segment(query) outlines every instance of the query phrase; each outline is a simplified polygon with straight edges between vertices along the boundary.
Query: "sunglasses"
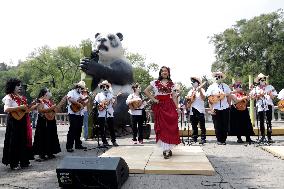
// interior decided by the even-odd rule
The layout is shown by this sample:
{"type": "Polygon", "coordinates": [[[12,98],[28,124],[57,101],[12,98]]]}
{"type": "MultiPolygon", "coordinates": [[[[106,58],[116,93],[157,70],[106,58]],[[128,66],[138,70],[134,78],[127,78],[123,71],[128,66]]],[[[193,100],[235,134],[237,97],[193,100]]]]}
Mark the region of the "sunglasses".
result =
{"type": "Polygon", "coordinates": [[[101,84],[100,89],[104,89],[105,88],[109,89],[109,86],[107,85],[102,85],[101,84]]]}
{"type": "Polygon", "coordinates": [[[242,88],[242,85],[240,84],[238,84],[233,87],[235,88],[242,88]]]}
{"type": "Polygon", "coordinates": [[[218,75],[216,75],[215,78],[216,80],[224,78],[222,76],[218,75]]]}

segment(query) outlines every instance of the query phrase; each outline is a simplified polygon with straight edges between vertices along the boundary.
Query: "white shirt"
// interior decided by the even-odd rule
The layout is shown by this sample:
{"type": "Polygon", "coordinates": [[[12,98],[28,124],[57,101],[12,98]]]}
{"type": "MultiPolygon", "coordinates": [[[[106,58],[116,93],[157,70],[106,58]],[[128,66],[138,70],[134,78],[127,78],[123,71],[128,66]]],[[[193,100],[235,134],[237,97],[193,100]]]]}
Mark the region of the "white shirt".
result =
{"type": "Polygon", "coordinates": [[[100,111],[98,109],[98,115],[99,113],[98,117],[105,117],[107,114],[107,117],[113,117],[113,114],[114,110],[112,105],[114,96],[110,93],[109,92],[107,93],[101,92],[97,94],[95,98],[94,103],[100,103],[105,100],[109,100],[110,102],[108,106],[104,110],[100,111]]]}
{"type": "Polygon", "coordinates": [[[261,111],[267,111],[268,109],[268,105],[274,106],[271,97],[268,95],[271,91],[273,96],[277,96],[277,92],[276,91],[272,85],[266,85],[264,88],[259,86],[255,87],[250,93],[250,95],[255,96],[253,95],[258,95],[264,93],[265,93],[265,95],[257,100],[256,103],[256,107],[257,105],[258,112],[261,111]]]}
{"type": "MultiPolygon", "coordinates": [[[[132,115],[142,115],[142,110],[145,106],[145,102],[143,102],[141,106],[134,110],[129,109],[129,110],[128,112],[132,115]]],[[[126,104],[129,105],[130,101],[134,100],[134,99],[138,101],[139,100],[143,101],[142,100],[141,97],[138,95],[134,93],[133,93],[129,95],[126,101],[126,104]]]]}
{"type": "MultiPolygon", "coordinates": [[[[206,92],[206,96],[217,95],[221,93],[226,93],[224,94],[229,95],[231,92],[231,90],[227,84],[223,83],[217,84],[219,83],[212,83],[208,88],[206,92]]],[[[212,103],[213,109],[222,110],[229,108],[229,105],[227,101],[227,97],[225,97],[225,98],[218,102],[214,104],[213,105],[212,103]]]]}
{"type": "Polygon", "coordinates": [[[279,92],[278,97],[279,100],[284,100],[284,89],[283,89],[279,92]]]}
{"type": "Polygon", "coordinates": [[[4,112],[5,112],[7,108],[16,107],[18,107],[18,105],[16,101],[12,100],[11,96],[10,95],[6,95],[2,100],[2,101],[4,105],[4,112]]]}
{"type": "MultiPolygon", "coordinates": [[[[190,108],[190,115],[193,115],[192,108],[192,107],[196,109],[201,113],[205,113],[205,109],[204,100],[201,99],[201,96],[199,91],[196,91],[195,95],[195,99],[190,108]]],[[[190,97],[194,91],[196,89],[192,89],[188,92],[187,96],[190,97]]]]}
{"type": "MultiPolygon", "coordinates": [[[[70,91],[69,91],[67,95],[67,99],[72,98],[72,99],[77,101],[79,98],[84,99],[84,96],[82,94],[78,93],[79,92],[75,89],[74,89],[70,91]]],[[[76,113],[72,111],[70,106],[71,106],[72,103],[68,100],[68,114],[83,115],[83,111],[81,110],[77,112],[76,113]]]]}

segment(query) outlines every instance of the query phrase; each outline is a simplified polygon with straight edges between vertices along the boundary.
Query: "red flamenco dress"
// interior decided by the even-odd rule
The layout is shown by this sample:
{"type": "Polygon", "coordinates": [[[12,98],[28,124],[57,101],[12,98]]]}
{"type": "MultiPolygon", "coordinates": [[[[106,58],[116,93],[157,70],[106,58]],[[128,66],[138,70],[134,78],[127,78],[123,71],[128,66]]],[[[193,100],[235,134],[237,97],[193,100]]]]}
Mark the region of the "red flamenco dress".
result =
{"type": "Polygon", "coordinates": [[[163,149],[164,150],[170,150],[176,145],[180,143],[179,131],[178,126],[178,114],[176,108],[176,106],[173,100],[172,96],[174,85],[173,81],[168,81],[166,85],[162,84],[162,82],[158,80],[154,81],[152,81],[151,84],[155,93],[155,98],[159,100],[159,103],[152,106],[152,108],[154,115],[154,127],[156,135],[156,141],[163,149]]]}

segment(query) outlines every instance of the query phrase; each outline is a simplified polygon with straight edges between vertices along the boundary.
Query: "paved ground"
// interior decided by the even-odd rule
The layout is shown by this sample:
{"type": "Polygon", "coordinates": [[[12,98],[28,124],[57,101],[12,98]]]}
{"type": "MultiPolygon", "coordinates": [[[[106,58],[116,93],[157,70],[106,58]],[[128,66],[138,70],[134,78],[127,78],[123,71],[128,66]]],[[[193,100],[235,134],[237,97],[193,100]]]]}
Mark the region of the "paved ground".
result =
{"type": "MultiPolygon", "coordinates": [[[[284,161],[275,157],[271,154],[263,150],[256,145],[240,145],[235,143],[236,137],[229,137],[226,146],[220,146],[216,145],[216,141],[214,136],[208,138],[208,143],[202,147],[215,170],[217,175],[211,176],[185,175],[158,175],[136,174],[131,174],[129,178],[123,185],[122,189],[146,189],[150,188],[173,189],[183,189],[192,188],[197,189],[206,188],[210,189],[221,188],[248,188],[252,189],[261,188],[274,188],[284,189],[284,183],[283,177],[284,173],[284,161]]],[[[87,141],[83,144],[89,147],[88,151],[77,150],[71,154],[66,152],[65,148],[66,136],[68,126],[57,126],[61,144],[62,152],[58,154],[56,159],[40,162],[32,161],[32,167],[16,171],[12,171],[7,167],[0,163],[0,188],[18,188],[22,189],[31,188],[33,189],[38,188],[48,189],[59,188],[55,171],[56,167],[62,158],[67,155],[82,156],[96,156],[104,152],[96,148],[97,141],[87,141]]],[[[5,127],[0,127],[0,157],[2,157],[2,151],[5,131],[5,127]]],[[[131,144],[130,136],[118,138],[118,143],[122,145],[127,145],[131,144]]],[[[274,136],[273,139],[277,141],[274,145],[284,145],[284,136],[274,136]]],[[[154,143],[152,134],[148,143],[154,143]]]]}

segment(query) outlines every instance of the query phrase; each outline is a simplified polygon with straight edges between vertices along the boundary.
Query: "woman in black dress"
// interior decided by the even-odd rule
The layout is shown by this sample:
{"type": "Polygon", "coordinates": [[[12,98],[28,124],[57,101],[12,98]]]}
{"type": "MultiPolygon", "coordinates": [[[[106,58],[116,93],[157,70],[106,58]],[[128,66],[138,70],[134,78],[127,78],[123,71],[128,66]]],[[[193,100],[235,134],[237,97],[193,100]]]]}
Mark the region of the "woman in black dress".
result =
{"type": "Polygon", "coordinates": [[[237,142],[239,143],[243,143],[241,136],[246,136],[246,142],[250,143],[255,142],[249,137],[254,135],[252,124],[250,119],[249,112],[247,106],[247,102],[250,98],[246,95],[245,95],[243,91],[241,82],[237,82],[233,84],[233,88],[234,90],[231,95],[232,101],[232,105],[230,111],[230,120],[229,135],[237,136],[237,142]]]}
{"type": "Polygon", "coordinates": [[[56,106],[50,99],[52,95],[51,95],[50,91],[46,88],[40,90],[40,92],[38,96],[38,99],[40,103],[38,107],[38,111],[39,113],[34,138],[33,149],[34,155],[39,155],[39,161],[42,160],[46,160],[47,158],[52,159],[50,158],[55,158],[54,154],[61,152],[61,150],[57,133],[57,126],[55,117],[53,116],[55,112],[56,106]]]}
{"type": "Polygon", "coordinates": [[[29,160],[33,158],[31,149],[32,141],[31,126],[28,113],[32,109],[36,108],[37,104],[29,108],[27,104],[27,101],[25,97],[20,95],[22,89],[21,80],[14,78],[12,78],[7,81],[5,89],[6,96],[1,100],[4,104],[4,112],[8,113],[7,118],[7,123],[5,136],[4,143],[2,163],[6,165],[10,165],[10,169],[16,170],[21,168],[28,167],[30,164],[29,160]]]}

